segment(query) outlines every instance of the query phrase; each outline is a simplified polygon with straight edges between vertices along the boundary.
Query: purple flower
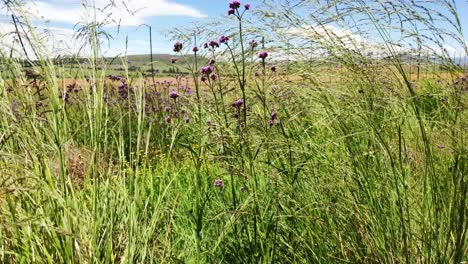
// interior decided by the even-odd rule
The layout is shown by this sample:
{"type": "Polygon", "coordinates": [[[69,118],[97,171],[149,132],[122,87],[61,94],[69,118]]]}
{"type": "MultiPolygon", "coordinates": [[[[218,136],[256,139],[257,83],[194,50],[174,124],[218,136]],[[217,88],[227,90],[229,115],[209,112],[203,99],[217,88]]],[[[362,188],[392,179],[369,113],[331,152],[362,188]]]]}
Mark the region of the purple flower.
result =
{"type": "Polygon", "coordinates": [[[271,112],[270,117],[271,120],[275,120],[277,117],[277,113],[278,112],[275,111],[271,112]]]}
{"type": "Polygon", "coordinates": [[[235,10],[231,8],[232,9],[229,9],[227,13],[229,14],[227,15],[233,15],[235,12],[235,10]]]}
{"type": "Polygon", "coordinates": [[[224,35],[222,35],[219,40],[220,43],[227,43],[229,41],[229,37],[224,35]]]}
{"type": "Polygon", "coordinates": [[[175,52],[179,52],[181,51],[183,47],[182,43],[178,42],[177,41],[174,45],[173,51],[175,52]]]}
{"type": "Polygon", "coordinates": [[[190,121],[189,117],[185,117],[184,120],[185,123],[189,123],[190,121]]]}
{"type": "Polygon", "coordinates": [[[214,81],[216,81],[218,79],[218,75],[214,73],[210,75],[210,78],[214,81]]]}
{"type": "Polygon", "coordinates": [[[219,188],[222,189],[223,189],[223,181],[220,179],[216,179],[214,183],[214,186],[219,188]]]}
{"type": "Polygon", "coordinates": [[[274,125],[274,121],[270,119],[268,123],[269,123],[270,128],[274,125]]]}
{"type": "Polygon", "coordinates": [[[244,104],[244,100],[242,98],[240,99],[239,99],[235,101],[231,104],[231,106],[236,108],[238,109],[244,104]]]}
{"type": "Polygon", "coordinates": [[[219,43],[217,41],[213,40],[211,42],[210,40],[209,46],[213,48],[214,48],[218,47],[219,49],[219,43]]]}
{"type": "Polygon", "coordinates": [[[206,49],[207,49],[209,44],[208,43],[204,43],[203,47],[206,49]]]}
{"type": "Polygon", "coordinates": [[[203,82],[206,82],[207,80],[205,76],[203,76],[199,79],[203,82]]]}
{"type": "Polygon", "coordinates": [[[268,57],[268,53],[265,51],[261,51],[260,53],[259,51],[258,57],[262,59],[266,59],[268,57]]]}
{"type": "Polygon", "coordinates": [[[276,72],[277,69],[275,65],[273,66],[271,66],[271,70],[272,72],[276,72]]]}
{"type": "Polygon", "coordinates": [[[258,44],[256,40],[251,40],[250,42],[249,40],[249,45],[253,48],[255,48],[258,44]]]}
{"type": "Polygon", "coordinates": [[[174,90],[173,90],[169,93],[169,97],[173,99],[177,99],[179,96],[179,94],[174,90]]]}
{"type": "Polygon", "coordinates": [[[171,123],[172,118],[170,117],[172,116],[166,116],[165,119],[166,124],[167,123],[171,123]]]}
{"type": "Polygon", "coordinates": [[[199,51],[199,48],[196,46],[195,45],[192,49],[193,52],[195,53],[199,51]]]}
{"type": "Polygon", "coordinates": [[[229,4],[229,8],[234,9],[238,9],[241,5],[240,1],[233,0],[235,1],[231,1],[229,4]]]}
{"type": "Polygon", "coordinates": [[[205,75],[209,75],[210,74],[214,71],[214,67],[210,65],[206,66],[201,67],[200,72],[205,75]]]}
{"type": "Polygon", "coordinates": [[[209,65],[213,65],[217,62],[213,59],[210,59],[208,63],[209,65]]]}
{"type": "Polygon", "coordinates": [[[248,3],[244,5],[245,9],[246,10],[250,10],[251,5],[248,3]]]}
{"type": "Polygon", "coordinates": [[[171,111],[171,107],[167,106],[166,106],[164,110],[167,112],[170,112],[171,111]]]}
{"type": "Polygon", "coordinates": [[[171,58],[172,65],[173,64],[175,64],[176,63],[178,59],[176,58],[171,58]]]}

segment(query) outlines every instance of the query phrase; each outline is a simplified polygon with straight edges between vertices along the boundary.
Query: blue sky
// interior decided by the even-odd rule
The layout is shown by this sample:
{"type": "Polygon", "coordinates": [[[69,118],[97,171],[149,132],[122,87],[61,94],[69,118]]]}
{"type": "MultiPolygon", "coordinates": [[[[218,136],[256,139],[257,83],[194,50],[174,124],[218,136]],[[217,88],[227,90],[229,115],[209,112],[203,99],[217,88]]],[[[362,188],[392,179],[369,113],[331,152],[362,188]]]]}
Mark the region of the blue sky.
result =
{"type": "MultiPolygon", "coordinates": [[[[116,34],[116,27],[105,28],[114,36],[111,46],[106,48],[108,55],[122,54],[125,49],[125,41],[128,36],[128,54],[140,54],[149,53],[148,28],[137,26],[143,23],[151,25],[153,29],[153,53],[171,53],[172,42],[162,33],[169,28],[178,26],[185,27],[198,23],[202,23],[226,14],[229,0],[127,0],[125,6],[121,4],[122,1],[116,0],[116,6],[111,10],[115,18],[122,18],[120,32],[116,34]],[[137,11],[134,16],[128,14],[128,10],[137,11]]],[[[34,4],[28,4],[27,9],[33,14],[40,14],[43,21],[49,21],[47,25],[63,35],[73,34],[73,26],[79,21],[85,20],[83,9],[80,5],[81,0],[36,0],[34,4]]],[[[464,0],[454,0],[458,7],[462,25],[466,25],[464,31],[465,39],[468,35],[468,16],[463,14],[468,14],[468,2],[464,0]]],[[[0,7],[0,33],[2,24],[6,25],[10,18],[2,15],[0,7]]],[[[94,1],[99,6],[105,6],[111,0],[87,0],[94,1]]],[[[253,9],[259,6],[259,0],[250,0],[253,9]]],[[[63,42],[67,42],[65,35],[63,38],[59,37],[63,42]]]]}

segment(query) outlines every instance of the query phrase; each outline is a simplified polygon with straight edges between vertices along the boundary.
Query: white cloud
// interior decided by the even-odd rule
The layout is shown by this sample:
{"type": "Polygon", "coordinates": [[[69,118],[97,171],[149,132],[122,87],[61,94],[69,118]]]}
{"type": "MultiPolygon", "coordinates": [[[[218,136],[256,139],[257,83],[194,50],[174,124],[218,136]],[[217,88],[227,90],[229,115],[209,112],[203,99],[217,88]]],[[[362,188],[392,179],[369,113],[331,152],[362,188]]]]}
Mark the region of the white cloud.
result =
{"type": "MultiPolygon", "coordinates": [[[[198,18],[207,17],[195,8],[185,5],[175,3],[169,0],[128,0],[124,1],[106,0],[94,0],[97,9],[96,16],[98,21],[108,20],[126,26],[136,26],[144,23],[146,18],[157,16],[185,16],[198,18]]],[[[73,24],[84,21],[89,21],[92,16],[91,10],[89,4],[82,4],[80,0],[64,0],[66,1],[50,0],[48,1],[40,0],[39,1],[31,2],[25,6],[25,10],[36,18],[49,21],[70,23],[73,24]]]]}
{"type": "MultiPolygon", "coordinates": [[[[36,50],[40,51],[42,55],[46,56],[69,55],[75,54],[81,47],[80,43],[73,38],[74,31],[70,29],[64,28],[44,26],[31,27],[31,31],[28,27],[19,28],[21,38],[22,38],[26,51],[28,54],[30,59],[35,59],[30,41],[36,50]]],[[[12,50],[15,55],[22,57],[24,57],[24,52],[18,38],[18,35],[13,24],[0,22],[0,45],[2,50],[8,52],[12,50]]]]}

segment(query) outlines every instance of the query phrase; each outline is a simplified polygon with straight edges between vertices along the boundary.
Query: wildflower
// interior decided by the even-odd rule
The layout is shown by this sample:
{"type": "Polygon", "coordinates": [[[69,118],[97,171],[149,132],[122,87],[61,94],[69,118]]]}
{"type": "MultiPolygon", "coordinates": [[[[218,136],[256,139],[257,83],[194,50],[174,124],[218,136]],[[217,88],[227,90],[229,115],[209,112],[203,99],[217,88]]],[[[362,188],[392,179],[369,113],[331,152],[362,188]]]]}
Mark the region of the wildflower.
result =
{"type": "Polygon", "coordinates": [[[169,97],[175,100],[176,99],[179,97],[179,94],[174,90],[169,93],[169,97]]]}
{"type": "Polygon", "coordinates": [[[231,1],[229,4],[229,7],[232,9],[238,9],[241,5],[240,1],[238,1],[234,0],[235,1],[231,1]]]}
{"type": "Polygon", "coordinates": [[[222,189],[223,189],[223,181],[220,179],[216,179],[214,183],[214,186],[219,188],[222,189]]]}
{"type": "Polygon", "coordinates": [[[208,63],[209,65],[213,65],[217,62],[213,59],[210,59],[208,63]]]}
{"type": "Polygon", "coordinates": [[[268,53],[265,51],[261,51],[260,53],[259,51],[258,57],[262,59],[266,59],[268,57],[268,53]]]}
{"type": "Polygon", "coordinates": [[[206,82],[207,80],[205,76],[203,76],[199,79],[203,82],[206,82]]]}
{"type": "Polygon", "coordinates": [[[164,110],[167,112],[170,112],[171,111],[171,107],[170,106],[166,106],[164,110]]]}
{"type": "Polygon", "coordinates": [[[228,15],[233,15],[235,12],[235,10],[231,8],[231,9],[228,10],[228,15]]]}
{"type": "Polygon", "coordinates": [[[176,63],[178,59],[176,58],[171,58],[172,65],[173,64],[175,64],[176,63]]]}
{"type": "Polygon", "coordinates": [[[273,66],[271,66],[271,70],[272,72],[276,72],[277,69],[275,65],[273,66]]]}
{"type": "Polygon", "coordinates": [[[166,116],[165,121],[167,123],[171,123],[172,118],[170,117],[172,116],[166,116]]]}
{"type": "Polygon", "coordinates": [[[196,46],[195,45],[192,49],[193,52],[195,53],[199,51],[199,48],[196,46]]]}
{"type": "Polygon", "coordinates": [[[248,3],[244,5],[245,9],[246,10],[250,10],[251,5],[248,3]]]}
{"type": "Polygon", "coordinates": [[[249,40],[249,45],[253,48],[254,48],[259,44],[255,41],[257,40],[251,40],[250,42],[249,40]]]}
{"type": "Polygon", "coordinates": [[[177,41],[174,45],[173,51],[175,52],[179,52],[181,51],[183,47],[182,43],[178,42],[177,41]]]}
{"type": "Polygon", "coordinates": [[[217,41],[213,40],[211,42],[210,40],[209,46],[212,48],[219,48],[219,43],[217,41]]]}
{"type": "Polygon", "coordinates": [[[270,128],[274,125],[274,121],[270,119],[268,123],[269,123],[270,128]]]}
{"type": "Polygon", "coordinates": [[[206,66],[203,66],[200,70],[201,73],[207,75],[211,74],[214,70],[214,67],[210,65],[206,66]]]}
{"type": "Polygon", "coordinates": [[[271,120],[275,120],[277,117],[277,113],[278,112],[275,111],[271,112],[270,117],[271,120]]]}
{"type": "Polygon", "coordinates": [[[224,35],[222,35],[219,40],[220,43],[227,43],[229,41],[229,37],[224,35]]]}
{"type": "Polygon", "coordinates": [[[231,106],[236,108],[238,109],[244,104],[244,100],[242,98],[240,99],[239,99],[235,101],[231,104],[231,106]]]}
{"type": "Polygon", "coordinates": [[[210,78],[214,81],[216,81],[218,77],[218,75],[214,73],[210,75],[210,78]]]}
{"type": "Polygon", "coordinates": [[[189,117],[185,117],[184,120],[185,123],[189,123],[190,121],[189,117]]]}

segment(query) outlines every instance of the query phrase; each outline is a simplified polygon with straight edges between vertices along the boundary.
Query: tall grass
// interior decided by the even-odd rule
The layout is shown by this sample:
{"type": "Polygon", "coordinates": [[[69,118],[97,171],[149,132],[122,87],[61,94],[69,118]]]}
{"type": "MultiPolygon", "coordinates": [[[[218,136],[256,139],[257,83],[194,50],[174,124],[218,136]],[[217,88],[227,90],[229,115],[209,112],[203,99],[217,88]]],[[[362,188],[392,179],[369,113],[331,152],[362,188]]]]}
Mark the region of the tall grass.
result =
{"type": "MultiPolygon", "coordinates": [[[[78,70],[79,75],[69,76],[62,66],[53,63],[18,2],[5,3],[24,28],[24,32],[16,32],[26,49],[0,53],[0,263],[396,263],[462,263],[467,260],[467,203],[468,185],[466,129],[467,81],[462,68],[454,64],[439,49],[448,38],[467,51],[454,2],[420,1],[410,6],[404,1],[318,1],[267,2],[255,12],[234,4],[233,14],[226,18],[231,26],[207,26],[206,31],[192,39],[192,30],[176,36],[181,42],[174,47],[177,55],[194,57],[185,64],[190,77],[179,76],[171,81],[156,81],[141,74],[117,76],[106,70],[108,60],[102,60],[103,23],[93,22],[82,25],[76,37],[85,40],[94,74],[78,70]],[[412,56],[434,56],[432,63],[446,77],[414,81],[403,57],[403,51],[412,56]],[[22,61],[24,50],[33,50],[35,57],[31,67],[22,66],[22,61]],[[360,33],[379,44],[365,50],[360,33]],[[453,27],[442,30],[436,17],[453,27]],[[344,34],[336,30],[346,25],[352,28],[344,34]],[[395,40],[395,30],[403,35],[395,40]]],[[[88,4],[90,16],[96,18],[98,9],[88,4]]]]}

